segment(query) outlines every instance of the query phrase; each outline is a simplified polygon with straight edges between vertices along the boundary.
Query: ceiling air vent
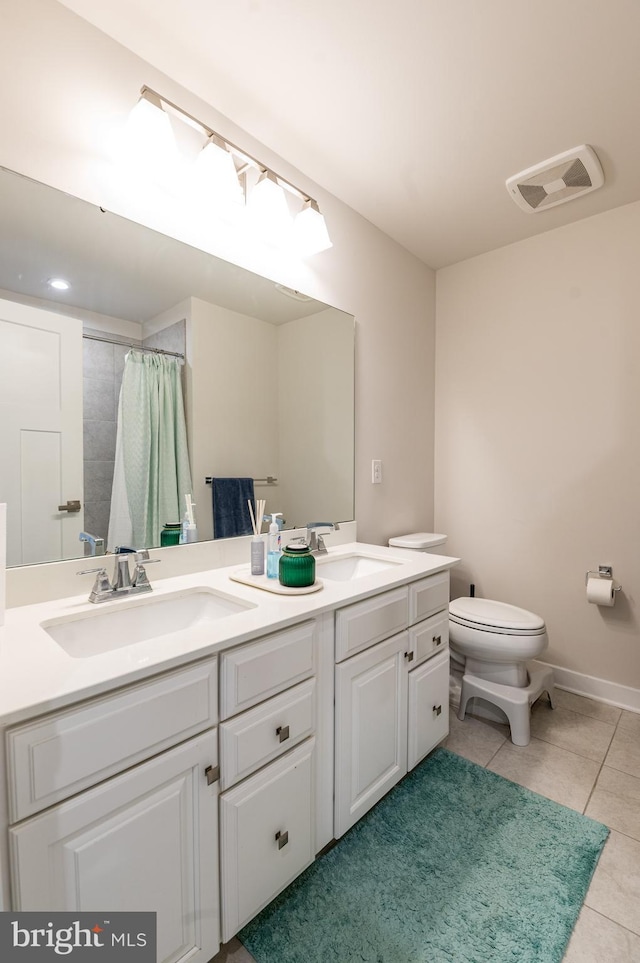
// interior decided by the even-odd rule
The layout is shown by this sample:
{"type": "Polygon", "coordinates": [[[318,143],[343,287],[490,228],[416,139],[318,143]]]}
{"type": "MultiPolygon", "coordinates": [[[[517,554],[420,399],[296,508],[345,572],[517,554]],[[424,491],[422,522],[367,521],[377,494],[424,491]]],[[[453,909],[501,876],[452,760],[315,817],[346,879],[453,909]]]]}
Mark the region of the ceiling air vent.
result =
{"type": "Polygon", "coordinates": [[[506,182],[508,192],[518,206],[529,213],[535,213],[558,205],[590,192],[602,186],[604,182],[604,177],[600,163],[593,149],[586,144],[565,152],[509,178],[506,182]]]}

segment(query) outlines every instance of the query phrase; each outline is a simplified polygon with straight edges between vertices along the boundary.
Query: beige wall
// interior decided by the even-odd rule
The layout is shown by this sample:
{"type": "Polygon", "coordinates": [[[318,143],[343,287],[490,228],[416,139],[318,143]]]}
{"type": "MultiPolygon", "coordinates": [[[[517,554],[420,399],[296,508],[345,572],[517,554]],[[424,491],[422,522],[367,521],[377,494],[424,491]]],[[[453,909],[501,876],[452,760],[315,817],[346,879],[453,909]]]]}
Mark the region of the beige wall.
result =
{"type": "Polygon", "coordinates": [[[282,482],[279,486],[287,527],[303,527],[310,521],[345,521],[353,517],[353,469],[351,453],[353,449],[353,325],[345,315],[333,309],[328,310],[278,326],[278,388],[279,462],[282,482]]]}
{"type": "Polygon", "coordinates": [[[465,559],[455,576],[454,595],[467,594],[469,582],[475,582],[477,594],[507,601],[539,613],[547,622],[550,638],[547,661],[575,671],[631,687],[640,687],[640,643],[638,600],[640,569],[640,294],[640,204],[636,203],[527,240],[437,272],[437,375],[435,521],[437,530],[449,533],[448,551],[465,559]],[[612,610],[586,603],[584,572],[610,563],[624,588],[612,610]]]}
{"type": "MultiPolygon", "coordinates": [[[[272,388],[272,372],[277,369],[277,326],[246,316],[192,297],[187,327],[187,377],[186,408],[195,502],[199,507],[197,514],[199,538],[208,539],[213,536],[212,491],[205,483],[205,477],[213,475],[263,477],[279,474],[278,451],[278,414],[277,397],[272,388]]],[[[255,497],[264,497],[258,488],[255,497]]]]}
{"type": "Polygon", "coordinates": [[[3,55],[0,59],[0,130],[0,164],[176,236],[356,316],[356,510],[360,538],[378,543],[403,531],[430,528],[433,522],[433,394],[435,273],[330,194],[326,192],[192,94],[53,0],[6,0],[2,14],[3,55]],[[184,218],[183,208],[123,185],[115,178],[110,148],[144,84],[148,84],[316,197],[327,220],[334,246],[316,257],[295,262],[256,244],[253,248],[224,232],[216,233],[184,218]],[[384,460],[384,484],[374,487],[370,483],[372,458],[384,460]]]}

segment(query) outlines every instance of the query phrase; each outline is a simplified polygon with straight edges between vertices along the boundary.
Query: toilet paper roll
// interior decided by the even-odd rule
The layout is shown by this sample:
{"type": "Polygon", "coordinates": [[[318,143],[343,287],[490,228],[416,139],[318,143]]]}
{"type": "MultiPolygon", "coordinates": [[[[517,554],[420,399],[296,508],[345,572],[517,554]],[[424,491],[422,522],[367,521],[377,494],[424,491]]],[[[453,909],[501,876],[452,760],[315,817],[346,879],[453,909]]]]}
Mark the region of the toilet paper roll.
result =
{"type": "Polygon", "coordinates": [[[597,576],[589,576],[587,582],[587,601],[593,604],[610,607],[614,605],[615,599],[614,584],[613,579],[608,579],[597,576]]]}

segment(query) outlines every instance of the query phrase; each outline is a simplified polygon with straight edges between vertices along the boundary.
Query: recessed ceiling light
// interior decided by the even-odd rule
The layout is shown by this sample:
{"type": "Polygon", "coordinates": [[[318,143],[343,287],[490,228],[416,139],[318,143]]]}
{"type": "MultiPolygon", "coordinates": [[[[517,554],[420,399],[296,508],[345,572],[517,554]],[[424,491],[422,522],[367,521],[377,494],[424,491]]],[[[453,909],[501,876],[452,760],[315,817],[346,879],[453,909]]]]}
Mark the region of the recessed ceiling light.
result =
{"type": "Polygon", "coordinates": [[[69,282],[62,278],[50,278],[47,283],[50,287],[56,290],[63,291],[68,290],[71,286],[69,282]]]}

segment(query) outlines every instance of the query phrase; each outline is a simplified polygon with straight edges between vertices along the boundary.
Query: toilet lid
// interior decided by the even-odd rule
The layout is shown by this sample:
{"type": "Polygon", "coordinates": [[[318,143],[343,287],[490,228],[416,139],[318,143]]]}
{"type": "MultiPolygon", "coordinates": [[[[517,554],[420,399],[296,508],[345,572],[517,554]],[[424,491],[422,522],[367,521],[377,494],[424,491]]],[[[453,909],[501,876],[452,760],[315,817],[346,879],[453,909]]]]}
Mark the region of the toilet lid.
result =
{"type": "Polygon", "coordinates": [[[422,551],[443,544],[447,541],[447,536],[439,533],[421,533],[411,533],[406,535],[393,537],[389,539],[389,546],[398,547],[422,551]]]}
{"type": "Polygon", "coordinates": [[[497,629],[507,633],[518,634],[537,633],[545,629],[545,624],[543,619],[531,612],[506,603],[482,598],[470,597],[461,597],[450,602],[449,609],[450,616],[455,620],[465,624],[497,629]]]}

